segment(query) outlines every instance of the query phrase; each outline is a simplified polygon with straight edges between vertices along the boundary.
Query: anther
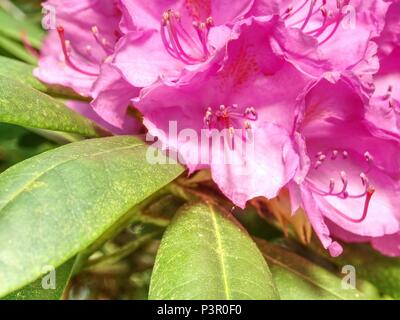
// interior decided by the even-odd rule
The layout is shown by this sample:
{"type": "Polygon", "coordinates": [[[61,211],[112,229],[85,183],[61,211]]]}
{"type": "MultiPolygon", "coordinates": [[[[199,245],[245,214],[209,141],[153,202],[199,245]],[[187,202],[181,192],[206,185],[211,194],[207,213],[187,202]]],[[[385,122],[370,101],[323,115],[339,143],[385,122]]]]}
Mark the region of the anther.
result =
{"type": "Polygon", "coordinates": [[[368,164],[371,164],[373,162],[373,158],[369,152],[367,152],[369,151],[365,152],[364,156],[366,161],[367,161],[368,164]]]}
{"type": "Polygon", "coordinates": [[[314,167],[316,169],[318,169],[322,164],[322,162],[318,160],[315,164],[314,167]]]}
{"type": "Polygon", "coordinates": [[[322,14],[324,18],[327,18],[328,16],[328,9],[327,11],[326,7],[322,6],[320,9],[322,14]]]}
{"type": "Polygon", "coordinates": [[[205,125],[208,127],[212,126],[211,125],[212,115],[213,117],[212,109],[210,108],[208,108],[205,115],[204,120],[205,125]]]}
{"type": "Polygon", "coordinates": [[[166,49],[171,56],[187,64],[191,65],[206,61],[210,54],[209,49],[207,44],[209,31],[213,24],[212,18],[210,16],[204,23],[196,20],[192,21],[192,26],[195,32],[190,34],[181,23],[181,16],[179,13],[172,10],[168,10],[163,13],[161,23],[161,34],[162,40],[166,49]]]}
{"type": "Polygon", "coordinates": [[[214,21],[212,17],[208,17],[206,20],[206,25],[208,28],[212,28],[210,27],[214,26],[214,21]]]}
{"type": "Polygon", "coordinates": [[[245,109],[245,113],[244,113],[246,118],[248,118],[250,120],[256,121],[258,118],[258,114],[254,107],[250,107],[245,109]]]}
{"type": "Polygon", "coordinates": [[[257,120],[256,116],[257,114],[256,110],[252,107],[244,109],[246,111],[242,113],[235,111],[239,106],[235,104],[228,106],[221,104],[217,111],[213,112],[212,108],[207,108],[204,118],[204,125],[210,129],[213,128],[221,130],[226,128],[231,136],[234,132],[234,128],[239,125],[245,129],[247,135],[252,128],[251,122],[257,120]],[[241,124],[237,123],[241,120],[243,121],[241,124]]]}

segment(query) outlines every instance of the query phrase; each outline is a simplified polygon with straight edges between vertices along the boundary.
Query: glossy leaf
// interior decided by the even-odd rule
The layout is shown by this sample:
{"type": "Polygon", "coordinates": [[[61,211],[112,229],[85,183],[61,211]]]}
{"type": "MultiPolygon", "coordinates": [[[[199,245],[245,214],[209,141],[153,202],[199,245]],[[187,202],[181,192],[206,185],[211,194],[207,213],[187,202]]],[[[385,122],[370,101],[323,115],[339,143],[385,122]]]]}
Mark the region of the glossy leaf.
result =
{"type": "Polygon", "coordinates": [[[2,50],[6,55],[14,57],[31,64],[36,64],[37,60],[36,57],[35,57],[28,53],[24,47],[21,44],[1,35],[1,32],[0,35],[0,47],[2,50]]]}
{"type": "Polygon", "coordinates": [[[391,296],[393,298],[400,299],[400,259],[398,258],[386,257],[375,251],[367,245],[361,244],[355,244],[353,245],[346,245],[344,252],[341,256],[335,259],[331,259],[340,269],[346,265],[353,265],[355,268],[358,276],[368,280],[378,288],[382,294],[391,296]]]}
{"type": "MultiPolygon", "coordinates": [[[[321,267],[289,250],[277,245],[272,244],[263,240],[257,240],[258,245],[269,265],[281,298],[285,300],[356,300],[370,298],[372,296],[367,296],[356,289],[342,287],[342,279],[329,271],[321,267]]],[[[378,298],[375,294],[374,298],[378,298]]]]}
{"type": "Polygon", "coordinates": [[[17,126],[4,123],[0,123],[0,172],[13,165],[19,162],[55,147],[55,144],[40,136],[24,128],[17,126]]]}
{"type": "Polygon", "coordinates": [[[73,258],[54,270],[43,268],[46,274],[42,277],[30,284],[19,290],[10,294],[3,298],[3,300],[60,300],[69,281],[71,276],[75,260],[75,258],[73,258]]]}
{"type": "Polygon", "coordinates": [[[26,37],[29,39],[30,45],[38,49],[40,48],[45,31],[35,24],[23,18],[19,19],[13,17],[8,13],[1,9],[0,10],[0,34],[16,41],[21,42],[22,40],[22,34],[25,33],[26,37]]]}
{"type": "Polygon", "coordinates": [[[210,205],[200,203],[183,207],[167,229],[158,252],[152,276],[149,297],[151,299],[275,299],[279,298],[275,289],[269,269],[257,247],[244,229],[230,216],[225,215],[210,205]]]}
{"type": "Polygon", "coordinates": [[[57,267],[99,239],[106,239],[122,226],[131,221],[136,212],[133,208],[176,178],[183,170],[182,166],[170,164],[150,164],[147,160],[147,151],[155,152],[141,141],[132,137],[122,136],[109,138],[95,139],[69,144],[24,161],[7,170],[0,175],[0,274],[0,296],[20,288],[41,276],[43,267],[48,265],[57,267]]]}
{"type": "Polygon", "coordinates": [[[0,75],[0,122],[4,122],[29,127],[80,134],[87,137],[97,137],[102,130],[94,123],[68,108],[58,101],[18,81],[0,75]]]}

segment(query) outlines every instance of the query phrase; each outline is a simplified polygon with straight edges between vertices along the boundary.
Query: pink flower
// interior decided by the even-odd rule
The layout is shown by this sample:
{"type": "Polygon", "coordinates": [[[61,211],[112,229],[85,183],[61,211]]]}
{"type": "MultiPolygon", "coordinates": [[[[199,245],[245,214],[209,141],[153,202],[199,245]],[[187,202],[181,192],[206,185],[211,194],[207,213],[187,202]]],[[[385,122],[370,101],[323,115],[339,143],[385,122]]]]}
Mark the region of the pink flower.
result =
{"type": "Polygon", "coordinates": [[[303,165],[309,169],[304,179],[290,184],[290,190],[292,194],[292,213],[301,206],[305,210],[314,229],[325,248],[329,249],[332,256],[340,255],[342,248],[338,243],[333,241],[332,237],[346,238],[337,230],[343,230],[348,234],[359,237],[378,239],[399,232],[399,219],[398,208],[400,204],[400,173],[399,142],[382,133],[364,119],[364,103],[368,102],[359,93],[359,84],[343,77],[336,85],[322,79],[305,97],[304,117],[299,124],[298,130],[305,141],[299,148],[303,153],[303,165]]]}
{"type": "Polygon", "coordinates": [[[113,126],[107,121],[103,118],[99,116],[88,102],[84,102],[78,101],[70,100],[65,103],[69,108],[79,113],[89,119],[93,121],[111,133],[115,135],[123,135],[128,133],[130,134],[139,133],[142,127],[140,123],[136,118],[132,116],[128,117],[125,117],[123,125],[121,128],[113,126]]]}
{"type": "MultiPolygon", "coordinates": [[[[108,77],[99,79],[100,73],[110,69],[106,62],[114,52],[115,45],[122,34],[119,30],[119,23],[122,18],[122,14],[119,8],[119,1],[87,0],[74,0],[66,2],[59,0],[49,0],[44,3],[43,7],[54,7],[56,15],[57,30],[50,30],[42,49],[38,68],[33,72],[42,81],[71,88],[81,95],[91,98],[96,97],[110,96],[110,93],[118,91],[118,99],[103,100],[108,106],[108,110],[114,110],[120,108],[126,109],[129,103],[129,98],[124,100],[123,108],[117,103],[127,95],[126,91],[121,90],[121,85],[119,84],[120,74],[117,70],[107,73],[108,77]]],[[[124,115],[118,126],[114,126],[107,113],[102,118],[93,109],[91,105],[75,101],[71,101],[66,104],[76,111],[96,122],[114,134],[131,133],[137,132],[140,124],[133,117],[124,115]]]]}
{"type": "Polygon", "coordinates": [[[48,0],[42,6],[55,8],[57,26],[57,30],[50,30],[41,51],[39,66],[35,71],[35,75],[44,82],[70,87],[80,94],[90,97],[92,85],[99,75],[101,65],[114,50],[114,46],[120,35],[118,27],[121,18],[121,14],[115,1],[89,0],[73,0],[69,1],[55,0],[48,0]]]}
{"type": "Polygon", "coordinates": [[[371,75],[378,70],[378,62],[376,58],[376,44],[370,40],[381,33],[384,26],[386,12],[390,4],[382,0],[310,0],[300,1],[293,5],[293,1],[283,0],[279,1],[281,8],[281,17],[285,21],[287,28],[292,29],[293,35],[297,33],[297,37],[303,39],[304,46],[294,47],[290,44],[280,43],[283,52],[304,71],[315,76],[323,75],[333,80],[341,78],[339,74],[351,71],[368,82],[371,75]],[[317,52],[307,50],[307,46],[314,46],[317,52]]]}
{"type": "Polygon", "coordinates": [[[391,136],[396,136],[400,141],[400,86],[398,85],[400,81],[400,48],[393,51],[389,56],[382,59],[379,72],[376,74],[374,79],[375,91],[368,107],[366,118],[372,123],[381,129],[382,131],[391,136]]]}
{"type": "Polygon", "coordinates": [[[379,46],[379,51],[380,57],[388,56],[392,53],[394,49],[398,48],[400,45],[400,22],[399,18],[400,12],[400,1],[392,1],[392,2],[386,15],[385,20],[385,25],[383,30],[379,37],[375,40],[379,46]]]}
{"type": "Polygon", "coordinates": [[[225,195],[240,207],[244,207],[247,200],[260,196],[271,198],[275,197],[279,191],[295,174],[299,165],[299,159],[294,149],[291,135],[296,115],[296,98],[307,88],[308,80],[289,63],[274,53],[271,46],[276,30],[284,27],[276,16],[245,19],[237,24],[227,47],[223,65],[215,64],[205,72],[196,74],[186,83],[174,86],[160,82],[144,90],[135,104],[144,115],[144,123],[152,135],[159,138],[163,147],[178,151],[183,161],[189,168],[190,172],[200,168],[211,168],[213,178],[225,195]],[[189,129],[194,130],[197,138],[204,135],[203,130],[211,136],[222,132],[226,144],[222,146],[214,143],[199,144],[199,139],[190,139],[186,136],[181,137],[170,132],[171,121],[176,121],[178,133],[189,129]],[[254,151],[247,154],[241,145],[254,145],[254,151]],[[204,154],[209,155],[206,161],[202,161],[204,154]]]}
{"type": "Polygon", "coordinates": [[[174,83],[188,81],[198,72],[206,71],[209,66],[213,61],[221,58],[221,49],[225,46],[231,31],[228,26],[244,16],[252,14],[269,14],[276,11],[277,7],[264,0],[217,0],[179,0],[157,1],[121,0],[123,15],[121,23],[121,28],[125,35],[118,43],[116,50],[109,67],[102,70],[100,79],[96,85],[95,101],[93,105],[97,112],[117,127],[122,125],[126,112],[129,100],[137,97],[140,89],[152,85],[160,78],[167,82],[174,83]],[[119,81],[113,83],[121,90],[106,90],[110,83],[109,78],[116,78],[116,73],[120,74],[119,81]],[[122,93],[124,92],[130,92],[130,98],[122,93]]]}
{"type": "Polygon", "coordinates": [[[379,45],[380,68],[378,73],[374,77],[374,81],[375,91],[367,111],[367,119],[380,128],[387,134],[393,136],[397,136],[400,140],[400,58],[400,2],[392,4],[387,14],[385,27],[380,37],[376,40],[379,45]]]}

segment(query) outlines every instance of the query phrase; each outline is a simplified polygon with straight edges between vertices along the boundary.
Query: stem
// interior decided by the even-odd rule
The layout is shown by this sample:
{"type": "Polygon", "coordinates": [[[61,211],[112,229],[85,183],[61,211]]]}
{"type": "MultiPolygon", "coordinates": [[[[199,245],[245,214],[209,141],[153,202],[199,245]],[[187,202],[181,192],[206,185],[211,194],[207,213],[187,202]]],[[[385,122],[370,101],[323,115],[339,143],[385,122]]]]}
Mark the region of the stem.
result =
{"type": "Polygon", "coordinates": [[[108,255],[88,261],[87,265],[87,269],[91,269],[101,265],[109,265],[119,261],[128,256],[137,250],[142,246],[155,237],[161,233],[160,231],[155,231],[157,232],[152,232],[144,235],[134,240],[123,246],[114,252],[108,255]]]}

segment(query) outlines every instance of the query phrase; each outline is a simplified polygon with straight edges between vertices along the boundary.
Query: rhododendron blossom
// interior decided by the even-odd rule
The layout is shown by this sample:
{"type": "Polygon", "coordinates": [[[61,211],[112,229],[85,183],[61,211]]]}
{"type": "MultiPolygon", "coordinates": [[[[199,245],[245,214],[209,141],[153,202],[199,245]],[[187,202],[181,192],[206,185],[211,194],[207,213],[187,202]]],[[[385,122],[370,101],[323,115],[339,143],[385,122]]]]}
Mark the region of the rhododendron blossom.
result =
{"type": "Polygon", "coordinates": [[[182,83],[189,80],[197,72],[203,72],[217,60],[221,60],[223,51],[230,34],[230,26],[239,19],[251,13],[262,14],[269,14],[274,12],[274,7],[263,1],[246,0],[222,1],[186,1],[182,0],[158,1],[151,1],[144,4],[143,1],[121,0],[123,19],[121,23],[121,28],[125,34],[118,43],[116,51],[111,60],[110,66],[103,70],[97,87],[97,91],[107,90],[107,79],[117,72],[124,76],[114,83],[114,87],[119,85],[120,89],[101,96],[97,94],[94,103],[96,111],[116,126],[120,126],[124,118],[128,101],[125,96],[121,96],[121,92],[129,90],[131,99],[138,96],[138,90],[154,83],[160,78],[167,82],[174,83],[182,83]],[[110,108],[109,99],[114,102],[110,108]]]}
{"type": "Polygon", "coordinates": [[[332,236],[339,236],[329,229],[329,225],[335,224],[334,230],[340,228],[357,236],[376,237],[393,234],[399,231],[398,215],[395,209],[400,205],[398,196],[400,171],[399,141],[375,134],[377,130],[364,120],[364,101],[348,79],[342,79],[334,85],[324,80],[315,86],[305,97],[304,117],[300,122],[298,129],[304,139],[304,162],[309,168],[307,176],[299,182],[299,186],[290,185],[293,196],[293,211],[300,206],[304,208],[316,232],[324,246],[335,256],[341,253],[341,249],[338,243],[332,241],[332,236]]]}
{"type": "MultiPolygon", "coordinates": [[[[92,101],[88,102],[69,102],[69,106],[117,134],[137,132],[138,124],[131,114],[139,110],[150,139],[157,138],[156,146],[173,155],[188,168],[189,175],[204,169],[210,170],[212,178],[224,195],[236,206],[244,208],[254,199],[262,197],[276,216],[284,214],[287,220],[297,221],[296,232],[305,220],[332,256],[341,255],[344,242],[368,242],[383,254],[400,257],[400,92],[400,2],[380,0],[168,0],[69,1],[50,0],[45,3],[57,7],[57,30],[51,31],[45,41],[35,75],[44,82],[69,87],[92,101]],[[284,195],[284,205],[279,206],[279,194],[284,195]],[[287,218],[298,214],[299,219],[287,218]]],[[[304,243],[310,241],[310,231],[301,237],[304,243]]]]}
{"type": "Polygon", "coordinates": [[[400,14],[400,3],[393,3],[387,14],[387,21],[384,29],[382,33],[376,40],[379,45],[380,69],[374,76],[375,91],[369,107],[368,108],[367,119],[378,126],[388,134],[400,137],[400,58],[400,22],[399,18],[400,14]]]}
{"type": "Polygon", "coordinates": [[[283,186],[295,175],[298,165],[298,157],[294,150],[291,135],[296,115],[297,99],[301,94],[309,81],[288,62],[274,54],[271,47],[271,42],[276,28],[282,27],[276,18],[249,18],[237,24],[227,48],[223,66],[219,68],[214,68],[193,78],[190,83],[175,86],[159,83],[143,91],[141,96],[135,104],[144,115],[144,123],[152,135],[160,137],[165,148],[177,148],[191,171],[210,166],[214,180],[225,194],[238,206],[244,207],[247,201],[257,196],[274,197],[283,186]],[[227,130],[226,142],[221,149],[214,150],[214,145],[208,146],[175,141],[168,131],[170,121],[176,121],[180,129],[193,128],[198,132],[205,128],[212,130],[227,130]],[[255,150],[253,155],[242,154],[240,148],[235,148],[235,139],[246,140],[249,134],[252,138],[255,150]],[[216,160],[223,158],[225,152],[229,152],[231,157],[240,159],[235,165],[222,163],[216,160]],[[208,147],[213,151],[211,163],[202,163],[198,155],[208,151],[208,147]],[[235,129],[242,129],[243,134],[235,134],[235,129]],[[268,185],[262,182],[268,180],[268,185]]]}
{"type": "Polygon", "coordinates": [[[292,2],[294,1],[279,1],[282,11],[281,16],[288,28],[298,32],[298,37],[302,37],[305,43],[315,46],[317,50],[317,55],[310,55],[301,47],[286,47],[292,58],[306,70],[314,74],[330,73],[334,78],[339,73],[351,70],[361,77],[372,74],[378,67],[377,59],[372,55],[376,50],[376,44],[372,41],[373,37],[379,35],[385,24],[385,15],[389,4],[383,0],[364,1],[360,0],[317,0],[292,2]]]}
{"type": "Polygon", "coordinates": [[[121,14],[115,1],[98,1],[92,0],[76,1],[48,0],[43,5],[54,7],[57,13],[56,28],[50,31],[42,49],[42,53],[38,69],[34,72],[40,79],[47,83],[63,85],[71,88],[82,95],[90,96],[91,89],[100,72],[100,66],[114,50],[114,46],[120,36],[119,25],[121,14]]]}

